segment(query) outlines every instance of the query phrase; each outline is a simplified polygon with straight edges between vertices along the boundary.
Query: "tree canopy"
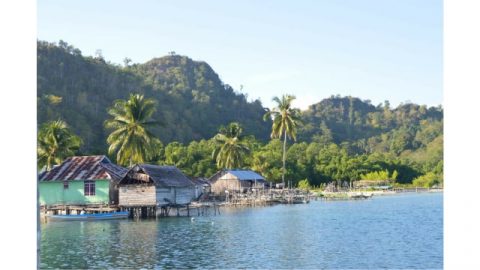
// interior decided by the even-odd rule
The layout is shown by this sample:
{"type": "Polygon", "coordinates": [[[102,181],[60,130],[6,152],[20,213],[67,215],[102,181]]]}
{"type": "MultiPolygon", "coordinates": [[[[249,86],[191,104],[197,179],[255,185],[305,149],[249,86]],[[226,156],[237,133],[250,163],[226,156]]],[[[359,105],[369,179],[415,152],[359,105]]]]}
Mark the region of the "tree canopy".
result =
{"type": "Polygon", "coordinates": [[[218,168],[221,169],[227,168],[225,169],[239,168],[243,165],[245,156],[251,152],[247,145],[244,141],[242,137],[242,128],[239,123],[234,122],[225,127],[221,127],[218,134],[214,136],[213,140],[214,140],[216,146],[212,154],[212,158],[215,159],[218,168]]]}
{"type": "MultiPolygon", "coordinates": [[[[342,182],[374,177],[384,178],[386,172],[398,183],[416,183],[422,185],[435,185],[443,182],[443,109],[440,105],[430,107],[409,102],[392,107],[388,101],[376,105],[356,97],[335,95],[310,105],[308,109],[301,111],[290,106],[294,96],[286,95],[275,100],[277,107],[270,110],[266,109],[259,100],[249,100],[248,96],[221,81],[218,75],[207,63],[176,54],[171,54],[142,63],[132,63],[127,57],[124,65],[115,65],[105,60],[100,54],[96,57],[84,57],[81,51],[62,41],[57,44],[37,41],[37,97],[39,136],[38,145],[39,166],[58,164],[66,156],[77,154],[87,155],[108,153],[109,146],[116,151],[123,145],[122,140],[129,136],[119,134],[127,130],[127,122],[136,122],[120,118],[127,115],[126,105],[134,92],[147,103],[142,110],[147,113],[136,116],[145,128],[129,133],[146,145],[149,140],[151,145],[135,152],[134,156],[143,156],[141,160],[153,163],[175,165],[190,176],[209,177],[220,167],[227,167],[226,164],[217,164],[217,155],[212,159],[212,153],[237,135],[236,145],[251,151],[228,166],[250,168],[259,172],[269,180],[278,182],[282,180],[282,176],[295,184],[306,178],[312,187],[333,181],[342,182]],[[54,146],[59,154],[49,155],[55,143],[44,129],[59,118],[66,122],[61,138],[66,137],[65,147],[54,146]],[[238,144],[238,129],[219,131],[219,127],[227,125],[235,121],[241,129],[241,144],[238,144]],[[160,119],[163,125],[149,125],[150,119],[160,119]],[[286,149],[286,138],[297,139],[286,149]],[[291,117],[283,117],[282,112],[288,112],[291,117]],[[104,121],[113,121],[104,128],[104,121]]],[[[120,158],[122,164],[130,164],[125,159],[120,158]]]]}
{"type": "Polygon", "coordinates": [[[72,133],[65,122],[61,120],[54,121],[48,122],[42,125],[38,133],[37,144],[37,164],[39,168],[44,168],[49,171],[53,166],[61,163],[66,158],[75,154],[81,145],[82,141],[79,137],[72,133]]]}
{"type": "Polygon", "coordinates": [[[152,99],[145,99],[143,95],[137,94],[131,94],[128,100],[119,100],[115,101],[112,107],[107,112],[112,118],[106,120],[105,125],[106,129],[112,130],[107,139],[109,145],[108,154],[116,153],[116,159],[118,164],[131,166],[137,163],[143,163],[154,156],[158,140],[152,132],[152,127],[160,123],[151,119],[151,118],[156,109],[156,101],[152,99]]]}
{"type": "Polygon", "coordinates": [[[264,120],[273,119],[271,138],[280,138],[283,136],[284,143],[283,144],[282,172],[282,182],[285,186],[285,172],[286,152],[286,148],[287,136],[292,139],[296,141],[297,127],[300,121],[300,110],[292,107],[292,102],[296,97],[292,95],[284,95],[280,98],[274,96],[273,101],[277,104],[273,109],[266,112],[264,116],[264,120]]]}

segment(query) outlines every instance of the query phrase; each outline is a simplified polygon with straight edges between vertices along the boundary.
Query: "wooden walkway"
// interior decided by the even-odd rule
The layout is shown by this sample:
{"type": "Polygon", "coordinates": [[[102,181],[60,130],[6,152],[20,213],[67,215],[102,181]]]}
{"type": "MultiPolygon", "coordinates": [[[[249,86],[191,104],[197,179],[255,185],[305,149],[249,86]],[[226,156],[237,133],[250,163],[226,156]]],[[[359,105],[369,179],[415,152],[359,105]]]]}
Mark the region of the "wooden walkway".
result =
{"type": "Polygon", "coordinates": [[[285,189],[281,190],[273,189],[263,189],[261,190],[255,190],[247,193],[233,192],[229,192],[219,196],[204,196],[201,201],[193,202],[188,204],[180,205],[171,204],[160,206],[134,206],[100,205],[54,205],[46,207],[41,207],[40,212],[42,216],[49,215],[72,215],[102,213],[108,213],[122,211],[128,211],[131,219],[140,219],[166,217],[174,216],[179,217],[204,216],[213,215],[221,215],[220,207],[253,206],[263,206],[275,204],[297,204],[308,203],[312,200],[317,200],[318,196],[309,192],[296,189],[285,189]]]}
{"type": "Polygon", "coordinates": [[[285,189],[281,190],[271,189],[266,190],[259,190],[254,192],[244,193],[238,193],[240,192],[232,193],[233,192],[226,193],[224,205],[227,206],[259,206],[277,204],[292,204],[309,203],[311,199],[315,199],[318,197],[316,195],[308,193],[309,192],[296,189],[285,189]]]}

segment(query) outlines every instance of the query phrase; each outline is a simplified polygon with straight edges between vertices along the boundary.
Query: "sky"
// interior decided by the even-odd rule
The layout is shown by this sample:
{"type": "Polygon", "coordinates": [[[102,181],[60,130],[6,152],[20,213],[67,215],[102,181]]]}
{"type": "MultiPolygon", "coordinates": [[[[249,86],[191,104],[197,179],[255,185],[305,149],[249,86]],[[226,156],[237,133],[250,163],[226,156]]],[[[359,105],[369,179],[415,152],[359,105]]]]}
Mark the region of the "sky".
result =
{"type": "Polygon", "coordinates": [[[249,100],[260,99],[265,106],[273,107],[272,97],[290,93],[298,97],[294,104],[303,109],[332,95],[352,96],[371,101],[374,106],[388,99],[393,106],[407,102],[436,106],[443,103],[442,79],[443,61],[443,8],[441,0],[307,0],[291,1],[271,0],[255,1],[251,0],[235,1],[205,0],[176,1],[72,0],[38,0],[37,5],[37,27],[38,39],[53,42],[63,40],[81,50],[83,55],[93,55],[100,49],[105,59],[121,65],[126,56],[136,63],[143,63],[153,58],[164,56],[172,51],[210,64],[223,82],[248,95],[249,100]]]}

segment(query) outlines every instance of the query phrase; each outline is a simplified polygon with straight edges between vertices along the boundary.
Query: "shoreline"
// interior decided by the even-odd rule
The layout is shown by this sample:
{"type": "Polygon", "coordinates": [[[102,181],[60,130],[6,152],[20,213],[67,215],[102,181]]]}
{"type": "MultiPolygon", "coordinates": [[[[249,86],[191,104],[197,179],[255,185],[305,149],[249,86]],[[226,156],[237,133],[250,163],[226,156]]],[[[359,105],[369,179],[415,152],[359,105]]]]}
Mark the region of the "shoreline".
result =
{"type": "Polygon", "coordinates": [[[443,189],[435,189],[417,188],[412,189],[390,190],[385,191],[381,190],[382,191],[368,191],[364,190],[352,191],[338,191],[334,192],[322,191],[316,193],[319,198],[330,199],[339,199],[343,198],[345,199],[349,199],[356,196],[364,196],[368,197],[377,196],[391,196],[409,193],[443,193],[443,189]]]}
{"type": "MultiPolygon", "coordinates": [[[[324,191],[311,191],[306,194],[296,194],[297,196],[290,196],[291,201],[272,200],[273,198],[268,199],[264,198],[243,198],[238,201],[208,201],[191,203],[188,208],[182,208],[178,209],[177,215],[172,213],[171,217],[178,216],[185,216],[189,217],[209,215],[221,215],[220,208],[235,208],[268,206],[272,206],[280,204],[307,204],[311,201],[324,200],[363,200],[378,196],[392,196],[404,194],[421,193],[443,193],[443,189],[423,189],[415,189],[369,191],[364,190],[354,191],[338,191],[334,192],[324,191]],[[298,200],[293,198],[298,196],[298,200]]],[[[40,211],[40,219],[45,222],[48,215],[45,211],[40,211]]],[[[66,211],[65,210],[58,213],[65,215],[66,211]]],[[[107,210],[105,207],[103,210],[107,210]]]]}

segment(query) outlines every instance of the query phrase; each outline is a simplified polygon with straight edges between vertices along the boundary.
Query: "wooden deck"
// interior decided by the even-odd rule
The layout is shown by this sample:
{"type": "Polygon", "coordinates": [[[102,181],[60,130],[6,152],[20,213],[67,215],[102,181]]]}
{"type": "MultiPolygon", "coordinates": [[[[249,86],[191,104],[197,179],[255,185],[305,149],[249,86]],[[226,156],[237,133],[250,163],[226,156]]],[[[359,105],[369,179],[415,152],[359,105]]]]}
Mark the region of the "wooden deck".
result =
{"type": "Polygon", "coordinates": [[[295,189],[285,189],[281,190],[273,189],[268,189],[266,190],[260,190],[253,192],[246,193],[232,192],[226,193],[225,200],[223,205],[228,206],[235,206],[239,205],[250,206],[280,204],[293,204],[308,203],[312,200],[316,200],[317,196],[306,191],[295,189]]]}

